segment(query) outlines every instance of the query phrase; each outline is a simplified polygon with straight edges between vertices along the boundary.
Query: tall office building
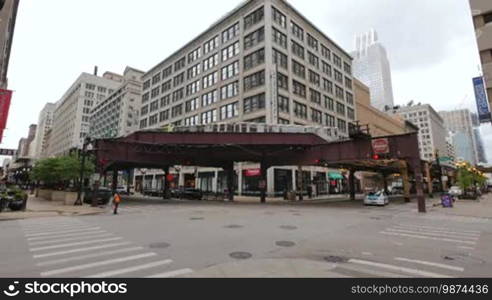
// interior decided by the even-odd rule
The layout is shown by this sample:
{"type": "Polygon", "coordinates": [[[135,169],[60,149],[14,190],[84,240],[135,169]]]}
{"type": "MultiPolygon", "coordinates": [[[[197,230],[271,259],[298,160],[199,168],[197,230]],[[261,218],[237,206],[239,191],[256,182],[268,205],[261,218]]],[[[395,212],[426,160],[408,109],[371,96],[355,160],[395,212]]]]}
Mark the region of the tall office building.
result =
{"type": "Polygon", "coordinates": [[[394,104],[390,64],[388,59],[386,50],[378,40],[377,32],[372,28],[370,31],[356,36],[355,41],[355,51],[351,54],[354,58],[353,65],[353,72],[355,77],[370,88],[371,98],[371,105],[380,110],[386,111],[386,108],[393,108],[394,104]]]}
{"type": "Polygon", "coordinates": [[[482,70],[486,87],[490,107],[492,107],[492,1],[488,0],[469,0],[472,12],[474,26],[476,31],[477,42],[482,65],[482,70]]]}
{"type": "Polygon", "coordinates": [[[472,115],[468,109],[458,109],[460,110],[444,111],[439,112],[440,116],[443,118],[446,129],[452,133],[453,140],[453,144],[455,147],[457,159],[462,159],[468,161],[474,165],[478,163],[477,147],[474,132],[473,130],[472,115]]]}
{"type": "Polygon", "coordinates": [[[7,88],[8,82],[7,73],[9,64],[10,56],[14,33],[19,2],[19,0],[5,0],[0,2],[0,50],[0,88],[4,89],[7,88]]]}
{"type": "Polygon", "coordinates": [[[38,118],[37,129],[34,144],[34,149],[33,158],[38,159],[46,157],[47,144],[48,138],[47,132],[52,128],[54,111],[56,107],[56,103],[47,103],[44,107],[40,113],[38,118]]]}
{"type": "Polygon", "coordinates": [[[473,131],[476,145],[476,148],[478,163],[488,164],[487,154],[486,156],[485,146],[482,137],[480,129],[481,124],[480,123],[479,118],[477,113],[473,113],[471,114],[472,124],[474,127],[473,131]]]}
{"type": "Polygon", "coordinates": [[[73,149],[82,148],[85,137],[89,135],[91,109],[101,101],[105,99],[117,89],[123,81],[122,76],[108,72],[101,77],[85,73],[82,73],[57,103],[55,111],[53,124],[50,135],[48,156],[59,156],[68,154],[73,149]]]}

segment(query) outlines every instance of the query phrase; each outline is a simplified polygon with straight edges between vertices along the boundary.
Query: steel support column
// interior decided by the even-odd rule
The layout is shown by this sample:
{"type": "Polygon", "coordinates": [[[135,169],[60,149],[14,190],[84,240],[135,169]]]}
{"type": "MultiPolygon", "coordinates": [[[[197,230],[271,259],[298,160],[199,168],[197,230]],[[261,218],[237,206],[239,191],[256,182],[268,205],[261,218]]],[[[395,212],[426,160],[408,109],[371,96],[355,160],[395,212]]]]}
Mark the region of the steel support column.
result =
{"type": "Polygon", "coordinates": [[[356,196],[355,185],[355,174],[356,170],[352,169],[350,170],[349,179],[349,184],[350,200],[353,201],[357,198],[354,197],[356,196]]]}
{"type": "Polygon", "coordinates": [[[163,189],[163,197],[164,199],[168,199],[170,198],[169,187],[168,177],[170,173],[169,171],[170,167],[168,166],[167,165],[164,169],[163,189]]]}
{"type": "Polygon", "coordinates": [[[231,162],[224,167],[224,170],[226,174],[227,180],[227,187],[228,195],[227,199],[231,202],[235,201],[234,200],[234,195],[235,191],[234,184],[234,162],[231,162]]]}
{"type": "Polygon", "coordinates": [[[118,184],[118,170],[113,170],[112,177],[112,193],[113,195],[116,191],[118,184]]]}
{"type": "Polygon", "coordinates": [[[383,180],[384,192],[388,194],[389,194],[388,185],[387,178],[387,174],[383,172],[382,174],[383,180]]]}
{"type": "Polygon", "coordinates": [[[417,192],[418,210],[421,213],[425,213],[426,211],[425,197],[423,191],[423,177],[422,172],[421,163],[420,159],[412,159],[410,163],[410,165],[412,168],[414,174],[416,191],[417,192]]]}
{"type": "Polygon", "coordinates": [[[409,203],[410,201],[410,184],[409,180],[408,167],[406,162],[401,160],[400,165],[401,163],[400,170],[402,178],[403,189],[404,199],[406,203],[409,203]]]}
{"type": "Polygon", "coordinates": [[[266,203],[267,185],[267,171],[269,167],[268,166],[265,161],[262,161],[260,164],[260,171],[261,175],[260,183],[260,189],[261,195],[260,197],[261,203],[266,203]]]}

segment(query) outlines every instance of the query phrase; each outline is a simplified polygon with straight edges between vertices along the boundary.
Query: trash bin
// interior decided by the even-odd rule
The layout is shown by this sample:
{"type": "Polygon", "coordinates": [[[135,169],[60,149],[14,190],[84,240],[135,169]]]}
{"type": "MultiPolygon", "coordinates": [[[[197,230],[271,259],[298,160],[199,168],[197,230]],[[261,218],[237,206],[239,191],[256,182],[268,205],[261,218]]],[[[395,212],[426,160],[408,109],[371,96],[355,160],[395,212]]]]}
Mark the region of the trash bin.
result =
{"type": "Polygon", "coordinates": [[[287,192],[287,200],[290,201],[296,201],[296,192],[292,191],[288,191],[290,192],[287,192]]]}
{"type": "Polygon", "coordinates": [[[446,193],[441,196],[441,202],[442,206],[448,208],[452,208],[453,206],[453,196],[449,194],[446,193]]]}

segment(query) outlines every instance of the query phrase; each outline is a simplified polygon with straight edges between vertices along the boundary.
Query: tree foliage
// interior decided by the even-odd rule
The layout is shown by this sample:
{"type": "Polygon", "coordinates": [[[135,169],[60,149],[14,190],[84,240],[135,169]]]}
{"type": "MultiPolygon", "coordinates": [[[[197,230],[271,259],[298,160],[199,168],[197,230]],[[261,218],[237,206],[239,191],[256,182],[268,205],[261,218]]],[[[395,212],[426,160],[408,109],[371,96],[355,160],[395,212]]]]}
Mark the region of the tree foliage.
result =
{"type": "MultiPolygon", "coordinates": [[[[32,171],[31,175],[33,179],[44,183],[44,184],[52,186],[58,184],[63,184],[65,185],[71,181],[79,180],[81,165],[81,158],[75,155],[71,155],[69,156],[43,159],[37,162],[32,171]]],[[[85,162],[84,173],[84,178],[88,178],[94,173],[95,167],[90,157],[87,157],[85,162]]]]}

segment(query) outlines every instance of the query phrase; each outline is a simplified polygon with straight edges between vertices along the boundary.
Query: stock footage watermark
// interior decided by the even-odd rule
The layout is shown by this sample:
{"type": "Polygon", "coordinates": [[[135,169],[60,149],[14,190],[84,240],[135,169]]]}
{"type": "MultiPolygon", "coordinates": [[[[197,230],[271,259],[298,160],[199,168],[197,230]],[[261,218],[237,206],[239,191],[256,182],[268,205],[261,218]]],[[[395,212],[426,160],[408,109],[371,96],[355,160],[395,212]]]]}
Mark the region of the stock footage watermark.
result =
{"type": "Polygon", "coordinates": [[[57,282],[53,283],[39,282],[37,281],[27,282],[21,285],[19,281],[15,281],[8,285],[6,289],[3,290],[3,294],[9,297],[15,297],[19,295],[37,295],[41,294],[48,295],[67,295],[71,297],[78,295],[97,295],[106,294],[104,295],[126,294],[128,291],[126,283],[108,283],[104,281],[100,282],[90,282],[92,283],[81,281],[82,282],[61,283],[57,282]]]}

